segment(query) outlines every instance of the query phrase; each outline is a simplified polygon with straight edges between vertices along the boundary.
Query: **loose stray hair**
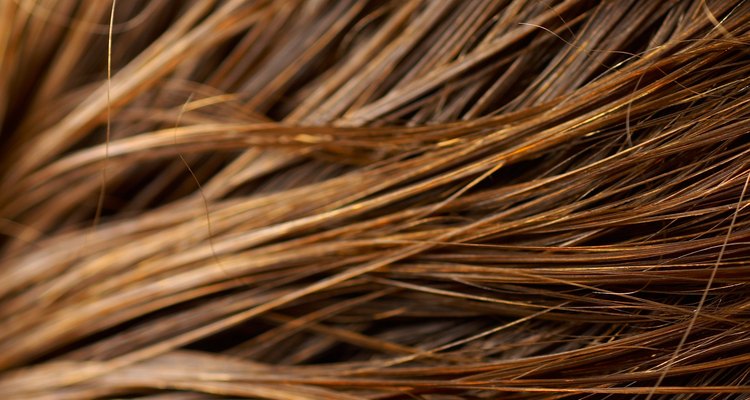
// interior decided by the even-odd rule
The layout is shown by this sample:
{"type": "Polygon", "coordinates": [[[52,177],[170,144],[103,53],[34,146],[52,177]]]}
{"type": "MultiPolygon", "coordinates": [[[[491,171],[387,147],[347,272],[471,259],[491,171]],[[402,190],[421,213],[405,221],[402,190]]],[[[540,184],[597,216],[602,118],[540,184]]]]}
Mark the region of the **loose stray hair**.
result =
{"type": "Polygon", "coordinates": [[[0,347],[0,396],[10,399],[424,399],[741,399],[750,396],[750,199],[750,4],[740,0],[621,1],[563,0],[207,0],[169,1],[9,0],[0,3],[0,347]]]}

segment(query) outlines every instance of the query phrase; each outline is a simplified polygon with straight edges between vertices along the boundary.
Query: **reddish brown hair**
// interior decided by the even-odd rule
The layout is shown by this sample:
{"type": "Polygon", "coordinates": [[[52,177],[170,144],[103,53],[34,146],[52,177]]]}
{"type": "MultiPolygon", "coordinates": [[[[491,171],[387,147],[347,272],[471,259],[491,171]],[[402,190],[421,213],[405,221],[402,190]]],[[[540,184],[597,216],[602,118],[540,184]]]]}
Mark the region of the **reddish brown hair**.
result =
{"type": "Polygon", "coordinates": [[[738,399],[750,392],[750,254],[749,250],[750,110],[750,3],[742,1],[401,0],[193,0],[189,1],[7,0],[0,2],[0,130],[0,393],[4,399],[74,399],[122,396],[158,399],[252,398],[275,399],[532,399],[593,398],[738,399]]]}

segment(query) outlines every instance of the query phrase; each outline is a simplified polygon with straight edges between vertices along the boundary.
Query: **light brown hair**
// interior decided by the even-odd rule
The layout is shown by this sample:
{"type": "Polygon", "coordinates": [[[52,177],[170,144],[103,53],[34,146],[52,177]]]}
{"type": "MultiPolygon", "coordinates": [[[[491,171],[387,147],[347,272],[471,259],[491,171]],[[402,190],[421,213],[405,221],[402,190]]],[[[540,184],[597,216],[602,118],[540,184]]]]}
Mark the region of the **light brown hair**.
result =
{"type": "Polygon", "coordinates": [[[0,1],[0,396],[21,399],[82,399],[124,396],[157,399],[259,398],[266,399],[657,399],[744,398],[750,391],[750,259],[749,244],[750,116],[750,3],[744,1],[312,0],[119,0],[0,1]]]}

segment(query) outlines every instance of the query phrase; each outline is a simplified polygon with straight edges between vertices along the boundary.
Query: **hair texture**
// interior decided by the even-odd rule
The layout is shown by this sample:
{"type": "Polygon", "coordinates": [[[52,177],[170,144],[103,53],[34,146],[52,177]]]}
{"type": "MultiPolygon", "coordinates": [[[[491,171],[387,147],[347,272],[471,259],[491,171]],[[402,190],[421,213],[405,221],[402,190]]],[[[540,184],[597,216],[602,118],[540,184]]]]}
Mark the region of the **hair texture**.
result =
{"type": "Polygon", "coordinates": [[[750,394],[750,199],[750,2],[735,0],[360,0],[0,0],[0,396],[4,399],[87,399],[121,397],[160,400],[238,399],[746,399],[750,394]]]}

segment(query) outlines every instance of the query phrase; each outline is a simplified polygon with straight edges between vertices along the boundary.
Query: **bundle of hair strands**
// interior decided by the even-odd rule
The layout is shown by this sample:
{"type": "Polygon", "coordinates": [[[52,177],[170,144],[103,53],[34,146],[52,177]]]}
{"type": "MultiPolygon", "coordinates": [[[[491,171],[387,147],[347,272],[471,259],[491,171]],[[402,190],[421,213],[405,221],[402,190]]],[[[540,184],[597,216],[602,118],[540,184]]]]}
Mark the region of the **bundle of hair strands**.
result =
{"type": "Polygon", "coordinates": [[[9,399],[147,398],[156,400],[238,398],[265,399],[741,399],[750,394],[750,192],[750,2],[731,0],[644,1],[524,0],[254,0],[0,0],[0,398],[9,399]]]}

